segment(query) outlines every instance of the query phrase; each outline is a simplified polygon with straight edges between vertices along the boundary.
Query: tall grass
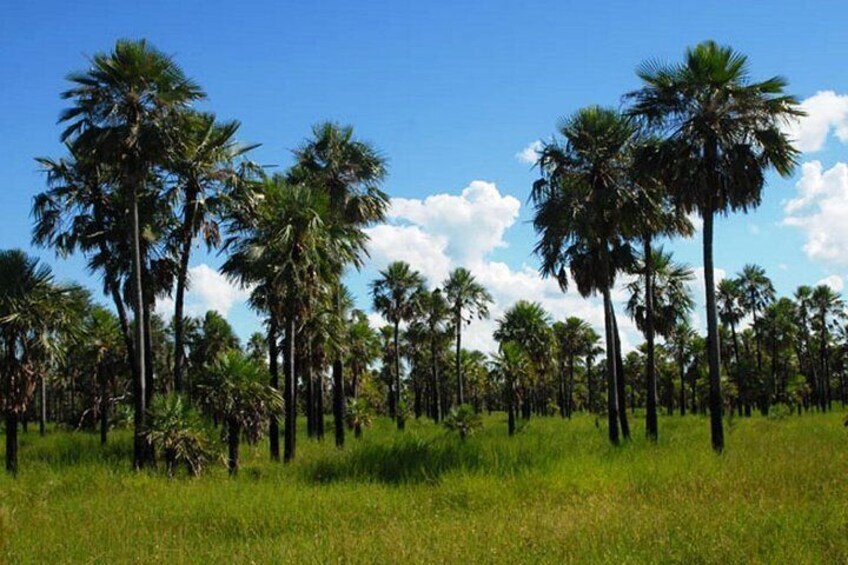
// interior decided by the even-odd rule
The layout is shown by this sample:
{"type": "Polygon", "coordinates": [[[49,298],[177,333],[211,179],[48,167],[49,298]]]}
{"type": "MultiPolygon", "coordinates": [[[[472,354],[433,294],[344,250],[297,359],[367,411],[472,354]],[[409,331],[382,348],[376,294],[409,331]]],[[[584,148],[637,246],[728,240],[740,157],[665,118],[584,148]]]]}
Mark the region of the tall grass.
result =
{"type": "Polygon", "coordinates": [[[104,450],[93,436],[58,431],[40,439],[35,433],[22,434],[21,473],[17,479],[0,478],[0,562],[228,562],[622,562],[803,562],[848,562],[848,434],[838,413],[777,419],[734,419],[728,434],[728,452],[716,457],[709,448],[708,422],[700,416],[662,419],[658,445],[647,443],[637,427],[633,441],[617,449],[610,447],[592,417],[534,419],[514,438],[507,437],[503,415],[486,417],[484,431],[463,442],[429,423],[411,422],[402,434],[384,419],[341,452],[332,445],[299,438],[298,460],[289,467],[269,462],[265,444],[247,448],[241,475],[229,480],[222,465],[202,478],[168,480],[155,471],[134,473],[129,470],[131,437],[116,432],[104,450]]]}

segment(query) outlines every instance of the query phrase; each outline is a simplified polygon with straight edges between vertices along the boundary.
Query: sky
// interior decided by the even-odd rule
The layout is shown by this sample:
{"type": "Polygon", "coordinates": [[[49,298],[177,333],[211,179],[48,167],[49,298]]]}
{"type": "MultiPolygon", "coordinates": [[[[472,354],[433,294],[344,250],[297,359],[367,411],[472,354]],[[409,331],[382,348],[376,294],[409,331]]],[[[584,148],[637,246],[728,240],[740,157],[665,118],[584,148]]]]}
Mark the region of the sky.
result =
{"type": "MultiPolygon", "coordinates": [[[[372,143],[388,159],[389,173],[384,188],[393,199],[387,223],[369,228],[371,257],[363,271],[347,278],[361,308],[369,310],[368,282],[392,260],[407,260],[435,286],[456,266],[468,267],[495,297],[491,319],[471,323],[467,346],[492,351],[491,333],[501,313],[520,297],[538,301],[557,319],[576,314],[601,327],[603,315],[596,299],[585,300],[538,276],[528,192],[536,174],[532,167],[535,144],[553,135],[560,120],[587,104],[620,107],[623,94],[640,86],[634,70],[645,60],[680,61],[686,47],[709,38],[748,54],[753,80],[783,75],[809,115],[789,131],[803,153],[792,178],[769,175],[762,205],[752,213],[723,218],[717,222],[715,253],[718,276],[732,276],[751,261],[764,267],[780,294],[791,294],[798,285],[824,282],[842,291],[848,272],[848,57],[848,5],[843,2],[725,2],[646,1],[642,2],[396,2],[216,2],[216,1],[79,2],[6,2],[0,20],[0,248],[21,248],[51,264],[59,279],[80,281],[100,296],[100,277],[86,272],[83,257],[57,258],[52,251],[31,246],[31,201],[46,185],[34,157],[63,155],[57,122],[68,72],[86,69],[88,56],[110,49],[118,38],[146,38],[177,61],[209,94],[201,108],[241,122],[240,139],[263,144],[251,155],[258,163],[283,169],[292,163],[291,152],[309,135],[312,124],[327,120],[353,125],[357,136],[372,143]]],[[[192,261],[188,310],[193,316],[211,308],[225,314],[243,338],[260,328],[260,321],[244,304],[246,293],[216,272],[223,259],[198,248],[192,261]]],[[[677,258],[702,273],[700,232],[692,239],[667,243],[677,258]]],[[[641,338],[621,313],[625,349],[635,346],[641,338]]],[[[693,321],[702,324],[703,283],[692,284],[699,305],[693,321]]],[[[171,303],[165,296],[156,308],[168,313],[171,303]]]]}

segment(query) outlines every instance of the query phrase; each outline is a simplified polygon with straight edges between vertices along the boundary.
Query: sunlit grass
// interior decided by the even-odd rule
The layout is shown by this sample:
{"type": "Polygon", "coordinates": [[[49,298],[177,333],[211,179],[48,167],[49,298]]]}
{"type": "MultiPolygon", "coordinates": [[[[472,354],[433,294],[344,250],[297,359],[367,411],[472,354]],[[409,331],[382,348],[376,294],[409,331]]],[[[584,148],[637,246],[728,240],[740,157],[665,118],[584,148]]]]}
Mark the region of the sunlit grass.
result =
{"type": "Polygon", "coordinates": [[[124,432],[112,434],[109,446],[102,450],[95,435],[55,432],[42,439],[35,433],[22,434],[21,473],[16,480],[0,477],[0,561],[19,562],[237,561],[246,562],[577,562],[848,562],[848,433],[839,414],[772,419],[735,419],[728,431],[728,451],[717,457],[709,449],[708,422],[704,417],[662,418],[660,444],[647,444],[637,423],[634,441],[617,449],[610,447],[592,417],[578,417],[569,423],[556,418],[533,419],[516,437],[508,438],[503,415],[486,416],[484,431],[463,442],[426,422],[411,422],[402,434],[387,420],[378,420],[359,442],[350,438],[347,450],[336,451],[330,436],[322,444],[299,437],[297,462],[288,466],[268,462],[266,444],[244,448],[245,460],[238,478],[231,480],[220,465],[202,478],[169,480],[154,472],[129,472],[130,436],[124,432]]]}

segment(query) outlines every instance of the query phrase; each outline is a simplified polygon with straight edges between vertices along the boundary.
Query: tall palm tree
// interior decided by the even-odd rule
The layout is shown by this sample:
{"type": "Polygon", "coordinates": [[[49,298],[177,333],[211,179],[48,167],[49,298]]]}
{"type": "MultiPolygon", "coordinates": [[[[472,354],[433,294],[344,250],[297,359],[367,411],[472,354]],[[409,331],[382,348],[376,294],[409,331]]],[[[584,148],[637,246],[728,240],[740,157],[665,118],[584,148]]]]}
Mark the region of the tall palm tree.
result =
{"type": "Polygon", "coordinates": [[[0,351],[2,355],[2,406],[5,418],[6,451],[5,456],[6,470],[14,476],[18,469],[18,445],[17,434],[20,415],[26,411],[33,395],[40,362],[46,354],[62,352],[53,350],[59,340],[54,339],[51,333],[62,327],[70,327],[77,321],[68,300],[72,287],[56,285],[50,268],[19,250],[2,250],[0,254],[0,351]]]}
{"type": "Polygon", "coordinates": [[[518,343],[507,341],[500,344],[498,353],[493,360],[494,372],[503,380],[505,389],[504,393],[506,401],[508,414],[508,432],[510,436],[514,435],[516,427],[516,382],[520,382],[529,378],[531,372],[529,359],[524,349],[518,343]]]}
{"type": "Polygon", "coordinates": [[[546,375],[549,368],[554,343],[550,326],[552,321],[550,316],[539,303],[519,300],[503,314],[496,324],[498,324],[493,336],[498,343],[513,342],[518,344],[525,352],[530,362],[532,371],[529,380],[525,381],[522,387],[523,397],[523,418],[529,418],[531,414],[531,391],[533,386],[538,385],[546,375]]]}
{"type": "MultiPolygon", "coordinates": [[[[648,337],[649,330],[667,339],[680,322],[687,320],[694,306],[689,285],[694,279],[694,274],[688,265],[675,263],[671,253],[660,248],[651,248],[648,258],[642,256],[633,270],[638,277],[627,286],[631,296],[626,306],[626,310],[636,323],[638,329],[648,337]],[[650,285],[650,295],[646,292],[650,285]],[[649,315],[648,301],[651,305],[649,315]]],[[[647,408],[646,427],[649,439],[657,440],[657,416],[656,412],[657,384],[655,375],[648,369],[646,381],[648,393],[646,401],[647,408]]],[[[648,342],[646,366],[653,362],[653,335],[648,342]]],[[[685,412],[685,403],[681,402],[681,410],[685,412]]]]}
{"type": "MultiPolygon", "coordinates": [[[[369,225],[383,220],[388,206],[388,196],[379,188],[386,175],[386,161],[372,145],[355,137],[352,126],[343,126],[330,122],[314,125],[311,138],[295,150],[296,164],[290,175],[292,182],[305,184],[328,195],[330,204],[331,221],[339,223],[346,229],[356,230],[364,237],[362,230],[369,225]]],[[[336,445],[340,447],[344,444],[345,409],[343,363],[340,351],[333,360],[333,399],[336,445]]],[[[342,272],[346,264],[342,263],[337,273],[336,310],[339,315],[341,296],[339,288],[342,272]]],[[[366,251],[364,247],[351,263],[357,266],[366,251]]]]}
{"type": "MultiPolygon", "coordinates": [[[[757,367],[757,379],[764,380],[763,368],[760,325],[757,318],[775,299],[775,290],[772,282],[762,267],[752,264],[746,264],[736,278],[739,286],[740,298],[740,304],[752,318],[752,324],[755,340],[757,367]]],[[[765,410],[766,406],[762,405],[760,409],[765,410]]]]}
{"type": "Polygon", "coordinates": [[[240,182],[245,171],[252,167],[238,168],[235,160],[257,146],[246,146],[238,143],[235,138],[240,125],[237,121],[218,123],[213,114],[188,110],[177,113],[170,127],[171,132],[166,164],[167,169],[176,177],[182,211],[181,219],[172,236],[177,261],[176,284],[174,296],[174,341],[175,349],[173,373],[174,385],[177,392],[183,392],[183,373],[185,364],[184,337],[184,298],[188,280],[188,268],[193,242],[199,234],[209,250],[220,244],[220,231],[217,218],[222,199],[226,190],[232,188],[240,182]]]}
{"type": "Polygon", "coordinates": [[[688,213],[696,210],[703,219],[703,241],[710,392],[711,436],[713,449],[720,453],[724,447],[720,372],[720,348],[716,304],[713,247],[714,218],[716,214],[752,208],[759,204],[767,170],[772,168],[784,176],[790,175],[798,154],[781,127],[802,113],[795,98],[784,94],[787,82],[778,76],[759,82],[750,81],[747,57],[729,47],[707,41],[687,50],[683,63],[669,65],[645,62],[637,72],[644,86],[628,96],[633,102],[631,113],[641,118],[664,139],[659,155],[659,169],[668,171],[667,184],[677,203],[688,213]]]}
{"type": "Polygon", "coordinates": [[[412,270],[408,263],[400,261],[391,263],[385,270],[379,272],[379,278],[371,283],[371,289],[374,309],[382,314],[393,326],[394,358],[394,376],[393,393],[395,413],[399,430],[404,427],[404,415],[401,409],[400,351],[399,346],[399,328],[401,323],[412,319],[420,307],[420,298],[424,288],[424,278],[416,271],[412,270]]]}
{"type": "Polygon", "coordinates": [[[740,355],[739,340],[737,328],[745,315],[745,310],[742,304],[743,299],[740,284],[737,279],[724,278],[720,281],[717,287],[717,314],[720,322],[730,329],[733,343],[733,355],[735,360],[736,378],[736,383],[738,390],[740,416],[744,403],[746,412],[750,416],[750,405],[746,402],[747,396],[747,383],[743,376],[742,360],[740,355]]]}
{"type": "Polygon", "coordinates": [[[586,354],[589,346],[589,333],[592,329],[588,322],[578,317],[570,316],[563,322],[554,322],[552,329],[559,353],[561,357],[559,371],[559,400],[561,416],[570,418],[572,413],[575,370],[575,361],[578,357],[586,354]],[[568,373],[568,381],[566,384],[564,372],[567,367],[568,373]]]}
{"type": "Polygon", "coordinates": [[[459,406],[465,403],[460,355],[462,338],[462,326],[475,318],[482,319],[489,318],[489,306],[492,302],[492,297],[467,269],[460,267],[453,270],[443,284],[445,295],[453,314],[453,323],[456,339],[455,346],[456,358],[457,402],[459,406]]]}
{"type": "MultiPolygon", "coordinates": [[[[333,220],[328,194],[300,185],[292,185],[280,174],[265,180],[257,189],[260,193],[246,204],[234,207],[228,219],[229,236],[223,247],[231,252],[221,269],[224,273],[246,285],[256,285],[252,303],[267,310],[271,322],[279,318],[284,334],[284,402],[285,406],[284,461],[291,461],[295,455],[296,407],[295,403],[296,375],[295,364],[298,334],[314,295],[334,284],[342,263],[358,264],[365,244],[365,235],[360,231],[333,220]]],[[[276,458],[273,435],[275,428],[272,415],[271,424],[272,438],[271,442],[272,456],[276,458]]],[[[277,351],[272,351],[272,364],[277,351]]]]}
{"type": "Polygon", "coordinates": [[[659,146],[657,140],[649,139],[640,143],[635,150],[633,173],[636,188],[631,219],[634,223],[636,232],[643,245],[641,275],[643,286],[644,314],[641,328],[646,338],[646,359],[645,368],[647,396],[646,407],[646,432],[649,439],[656,441],[658,436],[657,404],[657,384],[655,354],[655,320],[654,263],[653,242],[656,237],[690,236],[693,232],[693,226],[681,207],[677,206],[670,197],[663,179],[668,173],[664,170],[654,170],[657,160],[653,157],[659,146]]]}
{"type": "Polygon", "coordinates": [[[832,331],[831,326],[845,318],[844,307],[844,302],[839,294],[827,285],[821,284],[813,288],[809,301],[812,308],[813,326],[818,331],[819,359],[818,397],[821,410],[829,410],[832,404],[831,385],[831,369],[829,361],[830,338],[832,331]]]}
{"type": "Polygon", "coordinates": [[[431,416],[437,424],[441,419],[442,392],[440,388],[440,360],[448,323],[451,317],[452,311],[441,289],[437,289],[431,292],[425,292],[421,297],[421,306],[422,322],[426,329],[426,338],[428,342],[430,368],[431,416]]]}
{"type": "Polygon", "coordinates": [[[580,110],[560,125],[563,142],[553,140],[542,148],[537,164],[542,176],[534,184],[531,196],[535,206],[534,225],[539,237],[535,250],[542,260],[541,272],[545,276],[554,276],[565,291],[570,275],[583,297],[599,291],[603,296],[607,361],[609,439],[616,445],[619,441],[619,421],[626,430],[626,413],[624,409],[623,380],[619,382],[616,342],[616,326],[611,293],[618,272],[628,268],[632,262],[632,226],[625,214],[628,203],[632,201],[630,155],[637,131],[633,122],[616,111],[593,106],[580,110]]]}
{"type": "Polygon", "coordinates": [[[697,335],[687,319],[683,318],[673,327],[671,331],[666,337],[666,344],[671,354],[676,360],[680,381],[680,409],[681,415],[685,415],[686,405],[686,382],[687,366],[694,353],[694,348],[693,343],[697,335]]]}
{"type": "Polygon", "coordinates": [[[112,52],[95,54],[87,71],[69,74],[68,80],[75,85],[61,94],[63,98],[72,102],[72,106],[62,112],[60,121],[68,124],[61,137],[63,142],[69,142],[75,153],[95,162],[104,162],[114,172],[123,198],[128,204],[127,226],[130,232],[132,267],[131,287],[135,314],[136,388],[135,443],[134,460],[136,468],[143,466],[150,452],[146,445],[147,379],[144,350],[146,341],[144,320],[146,312],[139,204],[156,185],[148,180],[155,164],[162,162],[166,127],[170,114],[205,96],[200,87],[187,77],[173,59],[154,48],[144,40],[136,41],[119,40],[112,52]]]}

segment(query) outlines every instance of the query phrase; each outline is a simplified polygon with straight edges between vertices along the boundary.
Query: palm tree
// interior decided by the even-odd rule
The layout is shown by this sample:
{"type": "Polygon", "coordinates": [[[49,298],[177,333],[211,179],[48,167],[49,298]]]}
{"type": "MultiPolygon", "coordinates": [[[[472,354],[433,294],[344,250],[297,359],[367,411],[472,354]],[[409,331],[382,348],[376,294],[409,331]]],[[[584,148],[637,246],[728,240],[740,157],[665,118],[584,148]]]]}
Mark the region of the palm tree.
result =
{"type": "MultiPolygon", "coordinates": [[[[389,197],[379,188],[386,175],[386,161],[371,144],[355,138],[352,127],[326,122],[314,126],[312,138],[295,151],[296,164],[290,175],[292,181],[325,192],[329,198],[330,220],[341,224],[346,229],[355,230],[360,237],[366,237],[362,231],[367,225],[384,220],[389,197]]],[[[340,447],[344,444],[345,401],[342,353],[338,352],[333,363],[333,399],[336,445],[340,447]]],[[[357,266],[366,252],[364,247],[350,262],[357,266]]],[[[337,287],[336,296],[337,316],[341,307],[341,294],[337,287]]],[[[342,272],[346,264],[342,261],[337,272],[338,288],[342,272]]]]}
{"type": "MultiPolygon", "coordinates": [[[[653,332],[667,339],[675,327],[682,321],[687,319],[694,306],[694,302],[688,285],[695,278],[692,270],[686,265],[675,263],[670,252],[666,252],[661,248],[650,248],[637,262],[632,272],[638,277],[627,285],[631,296],[626,306],[626,310],[636,323],[638,329],[645,334],[647,343],[647,368],[653,363],[653,332]]],[[[656,441],[658,435],[656,406],[657,390],[656,373],[649,367],[646,371],[647,399],[646,429],[649,439],[656,441]]],[[[682,403],[680,409],[685,410],[682,403]]]]}
{"type": "Polygon", "coordinates": [[[753,208],[759,204],[767,170],[773,168],[783,176],[789,175],[794,167],[797,153],[781,127],[801,114],[796,98],[784,94],[785,80],[777,76],[761,82],[750,82],[747,57],[729,47],[707,41],[687,50],[683,63],[668,65],[646,62],[637,72],[644,86],[628,96],[633,102],[631,113],[641,118],[664,137],[658,160],[659,170],[668,171],[667,185],[675,200],[688,213],[696,210],[703,219],[703,241],[710,392],[711,436],[714,450],[721,452],[724,446],[720,373],[720,348],[716,304],[713,248],[714,214],[753,208]]]}
{"type": "Polygon", "coordinates": [[[440,372],[439,364],[446,334],[447,324],[452,314],[451,309],[441,289],[437,289],[431,292],[425,292],[421,297],[421,306],[422,322],[426,329],[426,337],[429,345],[430,385],[431,399],[430,397],[431,416],[437,424],[442,418],[441,410],[442,396],[440,388],[440,372]]]}
{"type": "Polygon", "coordinates": [[[350,368],[350,396],[354,401],[358,400],[362,382],[371,364],[379,358],[381,349],[379,337],[376,331],[371,327],[366,314],[360,310],[354,310],[348,322],[346,341],[347,341],[347,364],[350,368]]]}
{"type": "Polygon", "coordinates": [[[523,397],[523,416],[526,420],[531,414],[531,387],[538,384],[548,372],[553,346],[553,337],[550,326],[552,321],[550,316],[539,303],[519,300],[497,321],[498,325],[493,335],[498,343],[513,342],[519,345],[525,352],[530,362],[531,368],[530,381],[525,381],[522,387],[523,397]]]}
{"type": "Polygon", "coordinates": [[[174,299],[174,341],[175,349],[173,373],[174,385],[177,392],[183,392],[183,373],[185,362],[184,339],[184,297],[188,279],[188,267],[194,238],[201,235],[209,250],[220,244],[220,229],[215,218],[226,190],[235,186],[242,180],[243,172],[235,164],[235,160],[257,146],[242,146],[234,139],[241,124],[236,121],[217,123],[214,115],[189,110],[177,113],[170,128],[172,133],[167,154],[166,167],[176,178],[182,205],[182,217],[172,236],[177,260],[176,285],[174,299]]]}
{"type": "Polygon", "coordinates": [[[679,372],[680,384],[680,409],[681,415],[685,415],[686,397],[686,371],[688,363],[693,354],[693,342],[697,336],[696,332],[691,326],[688,319],[684,318],[679,320],[672,330],[666,337],[666,343],[671,355],[675,358],[679,372]]]}
{"type": "Polygon", "coordinates": [[[572,414],[575,367],[576,358],[587,353],[589,334],[592,329],[590,325],[579,317],[572,316],[567,318],[565,322],[557,322],[553,324],[552,329],[559,353],[561,357],[559,371],[559,403],[561,416],[570,418],[572,414]],[[568,372],[568,382],[566,385],[564,373],[567,366],[568,372]]]}
{"type": "Polygon", "coordinates": [[[278,391],[267,384],[267,376],[263,369],[240,351],[235,349],[222,354],[208,367],[206,382],[201,386],[203,402],[220,415],[226,427],[228,450],[228,467],[230,475],[236,475],[239,465],[239,447],[241,434],[246,431],[256,433],[262,422],[269,414],[278,412],[282,407],[282,401],[278,391]]]}
{"type": "Polygon", "coordinates": [[[476,281],[475,277],[466,269],[461,267],[452,271],[443,284],[445,295],[453,314],[453,322],[456,340],[455,348],[456,356],[457,402],[459,406],[465,403],[460,356],[463,324],[470,323],[473,318],[484,319],[489,317],[488,307],[492,302],[492,297],[484,287],[476,281]]]}
{"type": "Polygon", "coordinates": [[[2,355],[3,380],[2,395],[5,420],[6,448],[5,454],[6,470],[14,476],[18,469],[18,450],[17,431],[20,415],[26,411],[31,400],[38,373],[44,369],[40,364],[47,355],[62,353],[53,349],[59,340],[53,339],[50,333],[62,328],[71,328],[76,321],[68,298],[73,288],[55,284],[50,268],[19,250],[2,250],[0,254],[0,351],[2,355]]]}
{"type": "Polygon", "coordinates": [[[831,328],[836,320],[844,319],[844,303],[840,295],[827,285],[822,284],[813,288],[810,298],[810,306],[812,307],[813,327],[818,330],[819,348],[819,362],[818,397],[821,410],[831,410],[832,399],[831,394],[831,370],[829,360],[829,351],[831,328]]]}
{"type": "Polygon", "coordinates": [[[722,279],[719,283],[717,289],[717,312],[720,322],[730,329],[733,342],[733,355],[735,360],[736,374],[736,381],[739,397],[738,401],[740,414],[744,404],[747,415],[750,415],[750,405],[746,401],[748,396],[747,389],[747,384],[743,376],[742,360],[740,355],[739,340],[737,328],[745,315],[745,310],[742,305],[743,298],[741,294],[740,282],[736,279],[722,279]]]}
{"type": "MultiPolygon", "coordinates": [[[[757,265],[747,264],[737,276],[740,295],[740,304],[752,317],[752,325],[755,339],[757,366],[757,379],[764,379],[763,375],[760,326],[758,322],[758,315],[775,300],[775,290],[771,280],[767,277],[763,268],[757,265]]],[[[766,405],[761,404],[761,410],[766,410],[766,405]]]]}
{"type": "MultiPolygon", "coordinates": [[[[221,271],[245,285],[257,285],[252,294],[252,305],[269,313],[269,346],[276,342],[276,320],[281,320],[284,333],[284,379],[285,426],[284,461],[291,461],[295,454],[296,407],[295,402],[296,378],[295,363],[299,330],[304,322],[316,295],[334,284],[342,263],[358,263],[358,258],[362,256],[365,239],[363,232],[332,220],[328,194],[300,185],[290,185],[282,175],[275,175],[262,183],[255,198],[233,208],[228,219],[228,231],[231,235],[223,245],[230,253],[221,271]]],[[[276,427],[273,415],[270,424],[272,458],[276,458],[274,434],[276,427]]],[[[270,353],[271,365],[275,364],[276,347],[270,353]]],[[[276,384],[272,373],[272,388],[276,384]]]]}
{"type": "Polygon", "coordinates": [[[394,405],[398,428],[402,429],[404,425],[402,410],[400,410],[401,392],[400,369],[399,329],[400,323],[411,320],[419,309],[421,294],[424,290],[424,278],[416,271],[412,270],[408,263],[400,261],[391,263],[385,270],[379,272],[379,278],[371,283],[371,287],[374,309],[379,312],[392,324],[395,355],[394,360],[394,405]]]}
{"type": "Polygon", "coordinates": [[[144,40],[136,41],[119,40],[112,52],[95,54],[87,71],[72,74],[67,78],[75,85],[61,94],[64,99],[71,100],[73,105],[61,113],[60,121],[68,123],[60,139],[71,144],[74,153],[90,161],[104,164],[114,173],[122,199],[129,204],[126,225],[130,231],[132,304],[135,314],[136,399],[134,464],[137,468],[143,466],[149,450],[146,445],[147,379],[148,371],[145,365],[145,317],[146,313],[139,201],[147,197],[157,184],[147,182],[155,164],[162,162],[166,125],[172,113],[203,97],[204,93],[171,58],[157,50],[144,40]]]}
{"type": "Polygon", "coordinates": [[[500,344],[498,354],[494,357],[493,364],[495,373],[499,375],[505,384],[505,393],[508,415],[508,432],[510,436],[514,435],[516,424],[516,383],[526,380],[530,375],[530,361],[522,347],[513,341],[507,341],[500,344]]]}
{"type": "Polygon", "coordinates": [[[611,293],[617,273],[629,267],[632,262],[632,226],[625,214],[628,202],[632,201],[630,186],[630,150],[637,132],[633,122],[616,111],[593,106],[578,111],[560,126],[563,142],[553,140],[542,148],[537,164],[542,176],[534,184],[531,196],[535,206],[534,225],[539,237],[535,250],[542,260],[542,275],[556,277],[564,291],[567,287],[570,274],[581,295],[586,296],[598,291],[603,295],[606,340],[607,364],[609,439],[616,445],[619,440],[619,420],[625,431],[627,426],[623,394],[623,380],[619,382],[616,342],[616,325],[611,293]]]}

